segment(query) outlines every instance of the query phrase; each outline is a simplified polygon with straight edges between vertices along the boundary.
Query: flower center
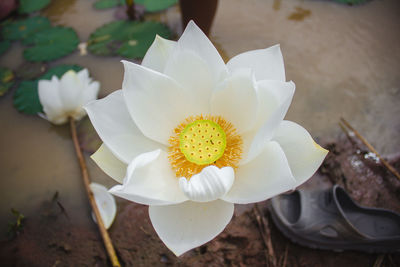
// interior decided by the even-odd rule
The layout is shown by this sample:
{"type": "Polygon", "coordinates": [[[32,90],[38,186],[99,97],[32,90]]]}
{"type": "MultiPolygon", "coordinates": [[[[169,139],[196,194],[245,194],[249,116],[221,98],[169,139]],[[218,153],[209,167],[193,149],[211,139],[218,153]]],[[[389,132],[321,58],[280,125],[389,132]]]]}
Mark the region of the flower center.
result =
{"type": "Polygon", "coordinates": [[[220,125],[210,120],[196,120],[186,126],[180,134],[179,143],[180,141],[180,149],[188,161],[200,165],[204,165],[213,163],[223,155],[226,147],[226,135],[220,125]]]}
{"type": "Polygon", "coordinates": [[[236,169],[241,158],[242,150],[242,137],[236,133],[236,130],[232,124],[219,116],[203,115],[189,117],[175,128],[174,133],[169,140],[170,145],[169,150],[169,160],[173,169],[178,177],[185,177],[188,179],[195,174],[200,173],[202,169],[210,165],[218,166],[218,168],[229,167],[236,169]]]}

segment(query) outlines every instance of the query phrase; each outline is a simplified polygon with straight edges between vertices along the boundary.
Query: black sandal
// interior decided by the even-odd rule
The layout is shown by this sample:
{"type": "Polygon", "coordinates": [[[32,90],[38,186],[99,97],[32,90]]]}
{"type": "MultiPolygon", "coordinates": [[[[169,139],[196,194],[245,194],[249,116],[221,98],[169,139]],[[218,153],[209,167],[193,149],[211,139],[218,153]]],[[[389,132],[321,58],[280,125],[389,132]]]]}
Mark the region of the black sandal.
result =
{"type": "Polygon", "coordinates": [[[400,214],[384,209],[362,207],[355,203],[345,191],[345,190],[337,185],[332,188],[324,191],[313,191],[297,190],[290,194],[281,195],[271,199],[269,206],[273,220],[276,225],[283,233],[286,236],[294,242],[307,247],[313,248],[333,250],[337,251],[352,250],[375,253],[383,253],[400,251],[400,214]]]}

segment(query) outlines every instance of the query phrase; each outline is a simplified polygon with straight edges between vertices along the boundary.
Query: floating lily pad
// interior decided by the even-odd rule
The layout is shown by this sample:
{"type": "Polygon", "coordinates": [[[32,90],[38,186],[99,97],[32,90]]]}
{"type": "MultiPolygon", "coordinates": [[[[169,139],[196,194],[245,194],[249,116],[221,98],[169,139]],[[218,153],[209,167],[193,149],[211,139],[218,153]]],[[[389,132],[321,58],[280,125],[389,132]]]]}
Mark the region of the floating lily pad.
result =
{"type": "Polygon", "coordinates": [[[37,85],[37,81],[24,81],[20,83],[18,88],[14,96],[14,105],[17,110],[24,113],[29,114],[36,114],[44,111],[39,99],[37,85]]]}
{"type": "Polygon", "coordinates": [[[52,77],[52,76],[56,75],[59,78],[61,78],[63,74],[70,70],[74,70],[76,73],[84,68],[78,65],[59,65],[50,69],[43,75],[39,78],[39,80],[44,79],[50,80],[52,77]]]}
{"type": "Polygon", "coordinates": [[[44,17],[37,16],[13,22],[7,23],[3,26],[3,30],[2,32],[4,40],[11,40],[9,41],[18,40],[27,40],[37,32],[47,28],[51,27],[50,21],[44,17]]]}
{"type": "Polygon", "coordinates": [[[125,1],[123,0],[100,0],[94,3],[94,7],[98,9],[106,9],[114,7],[121,5],[123,5],[125,1]]]}
{"type": "Polygon", "coordinates": [[[38,90],[38,80],[46,79],[50,80],[53,75],[60,77],[66,72],[71,69],[77,71],[81,70],[83,67],[76,65],[59,65],[50,69],[43,75],[39,79],[31,81],[25,81],[21,82],[14,96],[14,105],[17,110],[24,113],[33,115],[38,113],[43,112],[43,109],[39,99],[38,90]]]}
{"type": "Polygon", "coordinates": [[[4,95],[11,87],[14,83],[14,75],[12,71],[6,68],[0,68],[0,96],[4,95]]]}
{"type": "Polygon", "coordinates": [[[146,11],[151,12],[156,12],[164,10],[176,4],[177,2],[177,0],[161,0],[163,1],[157,0],[135,0],[135,4],[140,4],[144,6],[146,11]]]}
{"type": "Polygon", "coordinates": [[[41,31],[36,34],[31,38],[31,42],[29,42],[35,46],[25,49],[24,54],[25,59],[29,61],[48,61],[56,59],[64,56],[69,54],[74,51],[77,47],[79,43],[79,39],[76,33],[72,28],[58,27],[51,27],[53,28],[48,28],[41,31]]]}
{"type": "Polygon", "coordinates": [[[19,7],[18,12],[24,14],[25,14],[37,11],[47,6],[50,2],[50,0],[19,0],[19,7]]]}
{"type": "Polygon", "coordinates": [[[1,41],[0,44],[0,55],[7,51],[10,46],[10,42],[8,41],[1,41]]]}
{"type": "Polygon", "coordinates": [[[155,36],[157,34],[165,38],[170,38],[171,32],[167,26],[161,23],[155,22],[117,21],[105,25],[99,28],[93,33],[91,35],[88,42],[88,48],[91,53],[99,55],[119,55],[130,58],[142,58],[154,40],[155,36]]]}
{"type": "MultiPolygon", "coordinates": [[[[145,9],[146,11],[151,12],[156,12],[164,10],[176,4],[178,0],[135,0],[134,3],[137,4],[142,5],[145,9]]],[[[98,9],[106,9],[118,6],[120,6],[125,4],[125,0],[100,0],[94,3],[94,7],[98,9]]]]}

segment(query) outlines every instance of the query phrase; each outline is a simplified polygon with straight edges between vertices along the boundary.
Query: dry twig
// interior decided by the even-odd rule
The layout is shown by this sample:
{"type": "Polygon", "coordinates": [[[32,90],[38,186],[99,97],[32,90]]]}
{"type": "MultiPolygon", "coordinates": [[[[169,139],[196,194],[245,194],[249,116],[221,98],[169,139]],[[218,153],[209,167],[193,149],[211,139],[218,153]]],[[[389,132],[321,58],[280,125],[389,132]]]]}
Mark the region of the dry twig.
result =
{"type": "MultiPolygon", "coordinates": [[[[395,168],[386,161],[376,150],[360,133],[356,130],[343,118],[341,118],[342,123],[348,128],[349,128],[354,135],[372,152],[376,155],[385,167],[400,180],[400,175],[395,168]]],[[[346,129],[342,126],[341,125],[342,128],[349,137],[350,135],[346,129]]]]}
{"type": "Polygon", "coordinates": [[[90,184],[89,175],[87,168],[86,163],[81,150],[77,136],[76,127],[75,122],[73,118],[69,118],[70,126],[71,133],[76,153],[81,170],[85,188],[89,199],[89,201],[96,218],[98,227],[104,243],[107,252],[113,267],[119,267],[121,266],[110,238],[102,220],[100,213],[95,201],[93,193],[90,188],[90,184]]]}
{"type": "Polygon", "coordinates": [[[271,236],[269,227],[268,220],[264,218],[258,206],[258,204],[255,204],[253,210],[261,236],[266,247],[268,252],[267,257],[268,263],[271,263],[273,267],[276,267],[277,265],[276,259],[275,255],[274,250],[270,236],[271,236]]]}

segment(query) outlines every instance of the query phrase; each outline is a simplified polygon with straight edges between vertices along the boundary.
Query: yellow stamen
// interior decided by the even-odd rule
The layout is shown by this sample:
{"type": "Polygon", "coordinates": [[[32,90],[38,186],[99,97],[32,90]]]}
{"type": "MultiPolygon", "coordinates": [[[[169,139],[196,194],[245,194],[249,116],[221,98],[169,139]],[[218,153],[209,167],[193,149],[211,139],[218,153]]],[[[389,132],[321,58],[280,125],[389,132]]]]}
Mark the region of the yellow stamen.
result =
{"type": "Polygon", "coordinates": [[[174,135],[170,137],[169,142],[171,144],[170,148],[169,159],[177,177],[185,177],[189,179],[192,175],[199,173],[204,168],[210,165],[214,165],[220,168],[229,166],[236,169],[241,158],[242,150],[242,137],[236,133],[236,130],[232,124],[228,122],[220,116],[201,115],[187,118],[184,122],[177,126],[174,131],[174,135]]]}

